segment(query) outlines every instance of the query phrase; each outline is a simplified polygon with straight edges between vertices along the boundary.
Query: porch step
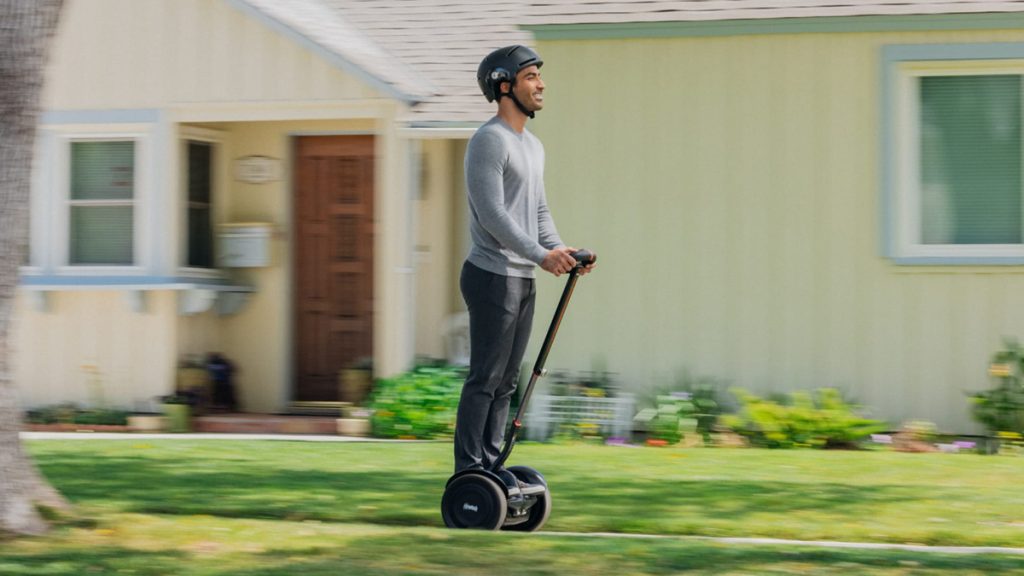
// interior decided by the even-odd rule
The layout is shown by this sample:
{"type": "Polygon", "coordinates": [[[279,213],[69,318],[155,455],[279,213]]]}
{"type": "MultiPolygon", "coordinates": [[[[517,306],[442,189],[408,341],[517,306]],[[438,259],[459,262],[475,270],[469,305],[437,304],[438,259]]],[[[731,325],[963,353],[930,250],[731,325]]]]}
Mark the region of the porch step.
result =
{"type": "Polygon", "coordinates": [[[341,417],[343,408],[351,406],[350,402],[330,401],[294,401],[289,404],[287,411],[288,415],[321,416],[330,416],[341,417]]]}
{"type": "Polygon", "coordinates": [[[193,431],[201,433],[239,433],[270,434],[325,435],[337,435],[338,431],[336,417],[250,414],[223,414],[221,415],[207,415],[195,417],[192,423],[193,431]]]}

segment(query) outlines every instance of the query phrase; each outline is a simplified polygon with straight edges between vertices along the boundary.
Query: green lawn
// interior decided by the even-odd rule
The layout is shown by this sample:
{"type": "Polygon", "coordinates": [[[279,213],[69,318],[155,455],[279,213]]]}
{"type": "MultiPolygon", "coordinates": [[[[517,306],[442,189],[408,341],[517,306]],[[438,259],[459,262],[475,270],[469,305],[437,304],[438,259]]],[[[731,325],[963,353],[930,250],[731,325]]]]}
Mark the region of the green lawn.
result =
{"type": "MultiPolygon", "coordinates": [[[[457,532],[443,529],[438,508],[451,457],[448,443],[374,444],[160,440],[112,441],[35,441],[28,444],[45,474],[78,508],[80,518],[62,523],[51,537],[0,543],[0,574],[66,574],[103,573],[162,574],[390,574],[394,573],[497,574],[670,574],[686,571],[711,574],[1024,574],[1024,556],[922,554],[902,551],[809,549],[720,544],[688,539],[630,539],[457,532]]],[[[1024,457],[853,452],[622,448],[582,445],[522,445],[518,447],[512,463],[528,463],[546,473],[555,505],[546,532],[614,532],[677,535],[737,536],[982,546],[1024,546],[1024,457]]]]}

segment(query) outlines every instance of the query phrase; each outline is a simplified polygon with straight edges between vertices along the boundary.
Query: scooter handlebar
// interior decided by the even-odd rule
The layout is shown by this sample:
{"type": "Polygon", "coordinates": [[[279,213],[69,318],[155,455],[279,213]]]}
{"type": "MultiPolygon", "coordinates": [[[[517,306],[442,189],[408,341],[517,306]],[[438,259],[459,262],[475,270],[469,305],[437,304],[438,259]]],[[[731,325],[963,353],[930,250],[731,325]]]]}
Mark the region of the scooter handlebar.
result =
{"type": "Polygon", "coordinates": [[[596,255],[586,249],[579,249],[571,255],[576,259],[578,265],[587,266],[592,264],[596,262],[596,255]]]}

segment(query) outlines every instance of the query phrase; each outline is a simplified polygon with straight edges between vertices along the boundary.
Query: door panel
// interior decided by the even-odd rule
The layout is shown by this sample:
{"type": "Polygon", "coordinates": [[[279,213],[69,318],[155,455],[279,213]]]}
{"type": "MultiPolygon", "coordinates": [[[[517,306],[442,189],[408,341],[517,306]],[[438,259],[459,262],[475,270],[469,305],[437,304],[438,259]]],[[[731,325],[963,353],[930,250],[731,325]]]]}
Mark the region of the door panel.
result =
{"type": "Polygon", "coordinates": [[[296,142],[294,275],[295,373],[294,401],[348,401],[339,397],[338,371],[360,359],[372,356],[373,296],[373,248],[374,144],[372,136],[318,136],[297,138],[296,142]]]}

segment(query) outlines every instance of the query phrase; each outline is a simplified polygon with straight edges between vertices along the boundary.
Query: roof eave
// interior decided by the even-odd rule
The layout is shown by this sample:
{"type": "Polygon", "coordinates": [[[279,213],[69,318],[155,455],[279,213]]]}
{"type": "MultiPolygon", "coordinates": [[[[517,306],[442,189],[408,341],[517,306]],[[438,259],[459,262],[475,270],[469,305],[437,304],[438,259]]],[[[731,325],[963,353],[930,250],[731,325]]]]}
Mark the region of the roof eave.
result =
{"type": "Polygon", "coordinates": [[[392,98],[403,102],[411,106],[424,101],[431,95],[431,91],[427,86],[415,92],[403,89],[383,79],[334,51],[329,49],[287,23],[281,21],[268,14],[244,0],[226,0],[228,4],[315,53],[333,66],[357,78],[372,88],[392,98]]]}

